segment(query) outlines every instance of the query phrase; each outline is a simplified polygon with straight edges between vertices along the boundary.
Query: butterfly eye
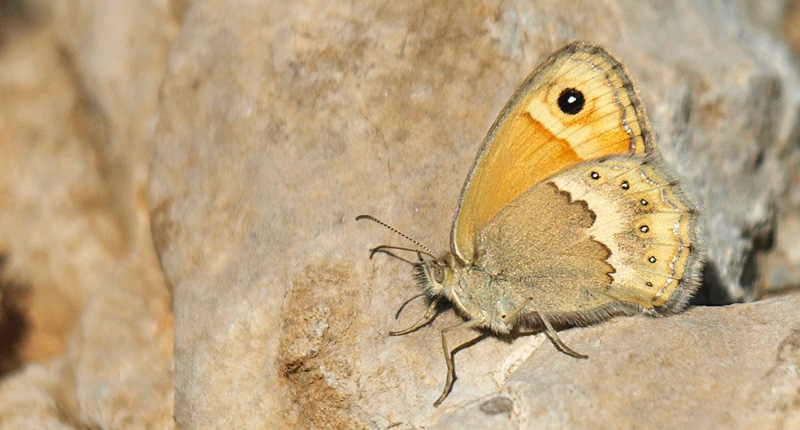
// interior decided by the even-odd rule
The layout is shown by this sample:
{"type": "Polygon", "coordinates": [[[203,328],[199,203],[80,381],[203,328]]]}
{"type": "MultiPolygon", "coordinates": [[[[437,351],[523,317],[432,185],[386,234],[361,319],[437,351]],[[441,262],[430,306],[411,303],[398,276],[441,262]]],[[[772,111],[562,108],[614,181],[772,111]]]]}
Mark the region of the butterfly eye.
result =
{"type": "Polygon", "coordinates": [[[582,92],[574,88],[566,88],[559,95],[557,103],[562,112],[570,115],[574,115],[580,112],[583,108],[585,104],[585,99],[582,92]]]}
{"type": "Polygon", "coordinates": [[[434,279],[437,283],[441,284],[444,280],[445,276],[445,272],[443,268],[438,266],[437,265],[434,269],[433,273],[434,279]]]}

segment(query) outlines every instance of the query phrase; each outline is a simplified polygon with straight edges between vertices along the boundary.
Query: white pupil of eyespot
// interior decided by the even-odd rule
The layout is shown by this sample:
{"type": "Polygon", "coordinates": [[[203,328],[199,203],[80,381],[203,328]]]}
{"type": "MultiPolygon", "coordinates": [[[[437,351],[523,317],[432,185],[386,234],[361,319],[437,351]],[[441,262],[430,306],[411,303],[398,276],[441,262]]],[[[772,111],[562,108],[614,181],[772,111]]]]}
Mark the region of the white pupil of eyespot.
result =
{"type": "Polygon", "coordinates": [[[570,95],[567,100],[567,103],[571,104],[576,102],[577,98],[575,96],[571,95],[570,95]]]}

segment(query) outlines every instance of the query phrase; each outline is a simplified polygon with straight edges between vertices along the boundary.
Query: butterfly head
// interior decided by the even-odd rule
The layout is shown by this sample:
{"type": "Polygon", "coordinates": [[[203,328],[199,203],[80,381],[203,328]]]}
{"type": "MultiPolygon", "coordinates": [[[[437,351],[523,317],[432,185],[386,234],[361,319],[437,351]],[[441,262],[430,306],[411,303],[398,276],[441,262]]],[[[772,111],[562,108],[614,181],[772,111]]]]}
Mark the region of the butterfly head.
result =
{"type": "Polygon", "coordinates": [[[448,253],[443,257],[422,261],[414,265],[415,275],[418,284],[428,296],[433,297],[443,295],[450,296],[457,278],[456,274],[458,265],[457,260],[452,254],[448,253]]]}
{"type": "Polygon", "coordinates": [[[428,297],[435,298],[444,297],[464,316],[475,323],[474,326],[488,328],[498,333],[509,333],[512,327],[505,321],[506,303],[496,300],[502,295],[496,290],[497,286],[492,277],[482,270],[473,266],[466,266],[458,257],[451,253],[447,253],[443,257],[419,262],[415,266],[415,276],[419,286],[428,297]]]}

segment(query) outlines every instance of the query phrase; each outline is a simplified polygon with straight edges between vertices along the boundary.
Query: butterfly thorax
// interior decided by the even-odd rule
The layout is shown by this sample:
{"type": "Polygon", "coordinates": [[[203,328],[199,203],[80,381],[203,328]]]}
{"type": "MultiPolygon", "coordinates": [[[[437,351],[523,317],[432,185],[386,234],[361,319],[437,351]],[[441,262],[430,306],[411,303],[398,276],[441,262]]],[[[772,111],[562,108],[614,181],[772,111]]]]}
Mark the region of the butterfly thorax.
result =
{"type": "Polygon", "coordinates": [[[460,314],[469,320],[478,322],[478,327],[489,329],[496,333],[507,334],[512,330],[514,321],[506,318],[520,305],[513,302],[501,289],[502,276],[490,273],[477,265],[467,265],[451,253],[447,253],[444,257],[434,260],[424,262],[416,265],[417,279],[425,294],[432,298],[443,296],[449,300],[460,314]]]}

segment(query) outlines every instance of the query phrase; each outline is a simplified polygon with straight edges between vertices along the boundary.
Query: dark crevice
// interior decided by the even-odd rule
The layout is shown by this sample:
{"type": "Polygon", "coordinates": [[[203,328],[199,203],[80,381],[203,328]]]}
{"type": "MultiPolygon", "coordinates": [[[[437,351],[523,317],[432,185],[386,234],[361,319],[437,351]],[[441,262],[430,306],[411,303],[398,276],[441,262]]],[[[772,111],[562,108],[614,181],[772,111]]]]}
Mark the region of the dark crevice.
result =
{"type": "MultiPolygon", "coordinates": [[[[743,233],[743,235],[751,239],[751,249],[742,263],[742,271],[738,282],[746,292],[745,297],[757,297],[756,290],[760,277],[759,267],[760,257],[772,249],[775,242],[775,221],[774,210],[765,222],[743,233]]],[[[737,302],[730,294],[728,286],[721,278],[717,267],[714,262],[707,262],[703,270],[703,282],[694,297],[690,302],[691,305],[710,305],[715,306],[731,304],[737,302]]]]}
{"type": "Polygon", "coordinates": [[[703,281],[696,293],[690,302],[690,306],[716,306],[727,305],[735,302],[729,293],[728,287],[721,279],[716,264],[712,262],[706,262],[703,271],[703,281]]]}
{"type": "MultiPolygon", "coordinates": [[[[773,207],[768,217],[765,222],[753,227],[750,231],[746,231],[745,235],[751,238],[752,242],[752,247],[744,262],[740,281],[743,288],[749,292],[755,292],[760,276],[759,269],[760,257],[771,250],[775,243],[775,228],[776,222],[775,218],[776,212],[773,207]]],[[[755,293],[750,295],[755,297],[755,293]]]]}
{"type": "Polygon", "coordinates": [[[21,0],[0,0],[0,49],[3,48],[8,39],[24,32],[28,28],[33,27],[46,18],[46,12],[47,6],[36,5],[36,2],[28,2],[21,0]]]}
{"type": "Polygon", "coordinates": [[[22,366],[23,361],[20,355],[20,350],[29,331],[30,325],[24,310],[29,294],[29,289],[5,279],[2,275],[5,258],[0,257],[0,295],[3,295],[0,299],[0,378],[14,371],[22,366]]]}

